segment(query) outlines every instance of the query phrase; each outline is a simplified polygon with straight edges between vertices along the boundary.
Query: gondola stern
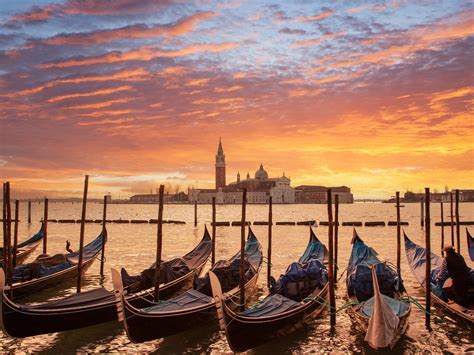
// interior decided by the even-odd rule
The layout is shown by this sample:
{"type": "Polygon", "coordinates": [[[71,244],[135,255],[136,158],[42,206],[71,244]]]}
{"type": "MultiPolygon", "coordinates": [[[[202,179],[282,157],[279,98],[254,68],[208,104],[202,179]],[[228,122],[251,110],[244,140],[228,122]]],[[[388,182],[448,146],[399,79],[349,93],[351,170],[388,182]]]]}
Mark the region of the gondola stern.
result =
{"type": "Polygon", "coordinates": [[[119,322],[125,322],[123,310],[124,306],[123,301],[123,284],[121,276],[119,272],[114,268],[111,269],[111,270],[113,286],[114,288],[114,293],[116,300],[116,302],[117,314],[119,322]]]}
{"type": "Polygon", "coordinates": [[[216,275],[211,271],[209,271],[209,277],[211,285],[212,294],[215,302],[219,326],[222,331],[226,331],[226,327],[224,311],[223,307],[225,306],[223,300],[222,288],[221,287],[220,282],[216,275]]]}

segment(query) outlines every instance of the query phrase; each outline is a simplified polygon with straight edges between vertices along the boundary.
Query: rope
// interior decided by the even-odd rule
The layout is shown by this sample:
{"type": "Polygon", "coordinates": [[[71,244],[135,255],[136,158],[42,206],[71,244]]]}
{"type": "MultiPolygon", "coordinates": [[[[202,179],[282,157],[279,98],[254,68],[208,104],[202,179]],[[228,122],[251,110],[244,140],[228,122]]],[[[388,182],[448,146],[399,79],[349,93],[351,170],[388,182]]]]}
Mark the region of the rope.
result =
{"type": "Polygon", "coordinates": [[[341,274],[339,278],[336,280],[339,282],[346,271],[347,271],[348,267],[348,265],[341,274]]]}
{"type": "Polygon", "coordinates": [[[228,297],[226,300],[226,301],[229,300],[235,305],[239,307],[246,305],[244,304],[246,303],[242,304],[238,303],[233,300],[232,301],[232,297],[228,297]]]}
{"type": "Polygon", "coordinates": [[[268,258],[264,256],[262,256],[262,263],[265,263],[271,265],[269,266],[273,266],[271,262],[268,262],[268,258]]]}
{"type": "Polygon", "coordinates": [[[425,313],[429,315],[431,315],[431,313],[426,310],[416,299],[410,296],[405,296],[407,297],[402,297],[401,300],[405,302],[413,303],[414,304],[421,310],[425,313]]]}
{"type": "Polygon", "coordinates": [[[335,309],[335,311],[334,312],[330,312],[330,314],[336,314],[348,307],[353,305],[357,305],[360,303],[357,301],[351,301],[347,302],[338,308],[331,307],[330,304],[325,301],[319,297],[307,297],[302,301],[306,300],[310,300],[314,301],[319,304],[323,306],[326,306],[331,309],[335,309]]]}

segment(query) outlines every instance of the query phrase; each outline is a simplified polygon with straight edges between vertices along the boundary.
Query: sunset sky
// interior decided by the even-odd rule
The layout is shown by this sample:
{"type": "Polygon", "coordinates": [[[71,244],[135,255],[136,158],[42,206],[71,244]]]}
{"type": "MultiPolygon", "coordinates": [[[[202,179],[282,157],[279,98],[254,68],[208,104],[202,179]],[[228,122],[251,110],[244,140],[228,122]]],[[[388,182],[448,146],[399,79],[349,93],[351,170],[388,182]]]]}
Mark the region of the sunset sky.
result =
{"type": "Polygon", "coordinates": [[[84,174],[90,174],[90,197],[99,197],[110,191],[114,197],[146,192],[162,183],[181,186],[214,187],[214,163],[219,137],[222,137],[227,164],[227,182],[233,181],[237,172],[254,174],[261,162],[271,176],[290,176],[293,186],[308,184],[351,187],[355,197],[388,197],[396,191],[451,188],[473,188],[474,156],[473,102],[474,98],[474,7],[472,1],[389,1],[385,2],[315,1],[280,1],[80,0],[0,0],[0,178],[11,181],[13,197],[80,196],[84,174]]]}

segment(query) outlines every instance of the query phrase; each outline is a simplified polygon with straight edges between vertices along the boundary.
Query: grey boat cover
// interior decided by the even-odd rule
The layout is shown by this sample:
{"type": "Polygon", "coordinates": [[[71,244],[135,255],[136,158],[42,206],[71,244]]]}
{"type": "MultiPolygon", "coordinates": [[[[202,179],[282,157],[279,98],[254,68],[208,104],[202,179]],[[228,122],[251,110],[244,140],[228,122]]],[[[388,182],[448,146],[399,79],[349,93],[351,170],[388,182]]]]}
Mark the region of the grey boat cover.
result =
{"type": "MultiPolygon", "coordinates": [[[[228,292],[239,285],[240,275],[240,252],[238,252],[230,260],[222,260],[215,263],[211,269],[216,275],[220,281],[223,292],[228,292]]],[[[247,282],[257,273],[262,261],[262,257],[261,246],[256,237],[250,229],[244,250],[244,273],[245,282],[247,282]]],[[[199,277],[195,274],[193,288],[211,297],[212,294],[208,272],[204,277],[199,277]]]]}
{"type": "Polygon", "coordinates": [[[317,259],[310,259],[309,261],[303,264],[296,262],[289,265],[284,275],[281,275],[278,281],[276,281],[271,277],[271,287],[270,292],[273,294],[281,294],[296,301],[300,301],[309,295],[317,288],[323,288],[328,281],[328,274],[327,270],[321,261],[317,259]]]}
{"type": "MultiPolygon", "coordinates": [[[[382,296],[385,302],[392,310],[398,317],[404,316],[408,311],[410,307],[409,303],[401,301],[394,299],[382,294],[382,296]]],[[[363,316],[369,318],[373,315],[374,300],[374,296],[366,301],[362,302],[361,305],[360,311],[363,316]]]]}
{"type": "Polygon", "coordinates": [[[47,309],[51,310],[56,309],[62,309],[76,307],[83,307],[91,305],[96,305],[104,302],[106,303],[115,302],[115,297],[113,293],[103,288],[98,288],[92,290],[74,294],[58,300],[51,301],[41,304],[29,306],[20,306],[20,309],[24,310],[33,309],[47,309]]]}
{"type": "Polygon", "coordinates": [[[301,303],[294,301],[279,294],[276,294],[267,296],[261,303],[258,303],[253,307],[238,314],[242,316],[253,317],[263,317],[275,315],[282,313],[301,306],[301,303]]]}
{"type": "Polygon", "coordinates": [[[213,298],[193,289],[191,289],[170,300],[160,301],[158,304],[144,308],[139,311],[142,313],[159,313],[163,312],[183,310],[195,307],[209,304],[212,302],[213,298]]]}
{"type": "MultiPolygon", "coordinates": [[[[212,246],[212,242],[206,227],[202,241],[191,251],[181,258],[177,258],[167,261],[161,263],[160,268],[160,283],[167,283],[187,274],[203,264],[208,258],[211,252],[212,246]]],[[[139,275],[131,276],[123,267],[121,271],[122,280],[124,287],[128,288],[129,292],[137,292],[148,289],[154,286],[155,264],[154,262],[149,268],[144,270],[139,275]]]]}

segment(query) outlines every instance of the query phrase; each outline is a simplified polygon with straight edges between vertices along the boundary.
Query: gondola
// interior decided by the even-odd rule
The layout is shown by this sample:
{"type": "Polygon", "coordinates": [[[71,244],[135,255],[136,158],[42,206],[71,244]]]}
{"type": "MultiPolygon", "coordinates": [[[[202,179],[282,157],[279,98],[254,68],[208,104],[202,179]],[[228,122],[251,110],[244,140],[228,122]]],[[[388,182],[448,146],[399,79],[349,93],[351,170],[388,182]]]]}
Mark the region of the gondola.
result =
{"type": "MultiPolygon", "coordinates": [[[[216,316],[208,274],[202,278],[195,278],[194,287],[174,298],[140,309],[134,306],[123,295],[120,277],[118,271],[112,269],[114,288],[118,297],[117,301],[121,303],[121,307],[118,307],[118,318],[122,320],[127,334],[130,340],[137,343],[165,337],[200,325],[210,320],[216,316]]],[[[246,243],[244,252],[246,263],[246,290],[253,289],[256,285],[263,258],[261,245],[249,227],[249,233],[246,243]]],[[[226,281],[226,289],[225,300],[239,296],[239,277],[240,251],[232,257],[226,261],[219,261],[210,269],[220,275],[222,281],[226,281]]]]}
{"type": "MultiPolygon", "coordinates": [[[[472,301],[474,297],[474,291],[472,288],[469,290],[471,303],[469,309],[462,306],[455,302],[451,289],[451,279],[447,279],[443,286],[436,284],[435,280],[444,260],[434,253],[431,253],[431,299],[438,304],[455,314],[473,323],[474,321],[474,304],[472,301]]],[[[426,258],[426,249],[412,242],[405,233],[404,233],[406,257],[407,255],[408,263],[413,274],[422,287],[425,288],[426,266],[425,268],[426,258]]],[[[472,269],[470,274],[474,273],[472,269]]]]}
{"type": "Polygon", "coordinates": [[[369,346],[375,349],[392,348],[405,332],[408,326],[408,320],[412,305],[407,300],[407,295],[402,282],[397,273],[391,266],[379,260],[375,251],[365,244],[354,229],[354,235],[352,241],[352,249],[347,272],[347,299],[350,304],[349,309],[356,321],[366,334],[365,339],[369,346]]]}
{"type": "MultiPolygon", "coordinates": [[[[34,235],[30,238],[23,242],[18,244],[16,250],[17,250],[16,259],[16,266],[23,264],[26,259],[34,252],[41,242],[44,236],[44,229],[43,224],[39,231],[34,235]]],[[[0,253],[0,265],[3,265],[3,253],[0,253]]],[[[0,251],[3,251],[3,248],[0,248],[0,251]]]]}
{"type": "Polygon", "coordinates": [[[263,300],[247,310],[239,313],[234,312],[225,302],[225,297],[222,293],[221,283],[214,273],[209,273],[214,298],[221,330],[225,331],[228,343],[231,349],[236,352],[242,352],[267,342],[274,338],[282,336],[295,330],[303,321],[311,316],[318,315],[326,308],[325,301],[328,284],[327,271],[323,261],[325,248],[312,232],[306,251],[297,263],[292,263],[278,281],[272,280],[272,286],[269,294],[263,300]]]}
{"type": "MultiPolygon", "coordinates": [[[[5,333],[10,336],[19,338],[80,328],[115,320],[117,319],[117,313],[114,293],[103,288],[97,288],[60,299],[32,306],[15,304],[8,296],[6,292],[1,290],[2,300],[2,307],[1,322],[5,333]]],[[[162,263],[163,269],[179,263],[185,263],[190,270],[185,274],[160,285],[160,296],[167,297],[178,290],[191,280],[195,273],[199,272],[207,261],[211,251],[211,240],[207,230],[199,244],[182,258],[173,259],[162,263]]],[[[144,307],[148,305],[153,296],[147,289],[127,296],[128,300],[137,307],[144,307]]],[[[0,269],[0,286],[4,286],[4,275],[0,269]]]]}
{"type": "Polygon", "coordinates": [[[470,234],[467,228],[466,229],[467,243],[469,256],[472,262],[473,260],[474,262],[474,239],[470,234]]]}
{"type": "MultiPolygon", "coordinates": [[[[40,290],[54,286],[77,277],[77,269],[79,258],[79,252],[75,251],[67,254],[58,254],[51,256],[40,255],[36,260],[30,263],[19,266],[13,269],[13,283],[12,288],[13,294],[13,298],[16,299],[30,295],[40,290]]],[[[83,257],[82,270],[85,272],[92,264],[102,247],[102,243],[107,241],[107,231],[104,229],[99,236],[83,248],[83,257]]],[[[10,293],[10,286],[5,286],[5,292],[10,293]]]]}

